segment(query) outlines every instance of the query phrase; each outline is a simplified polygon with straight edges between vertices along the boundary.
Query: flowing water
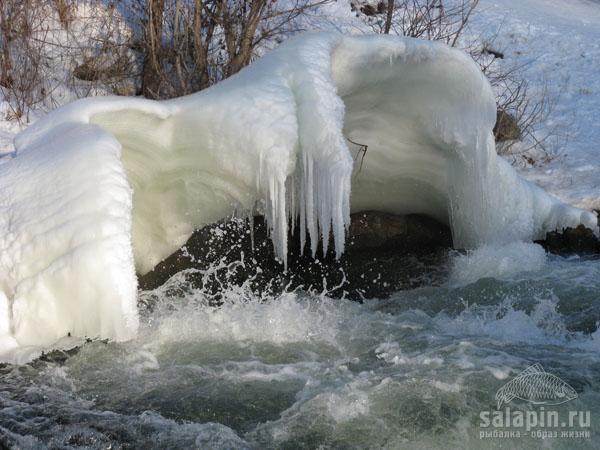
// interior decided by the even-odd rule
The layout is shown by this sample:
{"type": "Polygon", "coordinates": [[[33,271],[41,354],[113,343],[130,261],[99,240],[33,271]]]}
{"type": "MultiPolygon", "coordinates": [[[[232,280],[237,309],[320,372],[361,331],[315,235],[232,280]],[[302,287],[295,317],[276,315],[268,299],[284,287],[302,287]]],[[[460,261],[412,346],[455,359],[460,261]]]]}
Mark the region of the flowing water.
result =
{"type": "Polygon", "coordinates": [[[336,448],[600,448],[600,331],[594,331],[600,314],[600,259],[547,256],[537,246],[524,244],[448,257],[448,276],[435,285],[399,292],[386,299],[358,302],[329,298],[326,293],[287,292],[280,295],[259,297],[243,287],[226,289],[218,307],[204,292],[191,288],[182,272],[158,289],[140,293],[142,325],[138,339],[125,343],[89,342],[62,358],[47,358],[23,366],[6,366],[0,369],[0,444],[10,448],[336,448]],[[591,426],[579,422],[563,427],[497,427],[484,423],[481,416],[496,411],[495,391],[535,363],[574,388],[578,397],[557,405],[538,405],[519,398],[500,408],[525,413],[556,410],[562,420],[572,411],[591,414],[591,426]],[[501,437],[497,431],[519,431],[521,436],[501,437]],[[583,432],[562,436],[562,430],[583,432]]]}

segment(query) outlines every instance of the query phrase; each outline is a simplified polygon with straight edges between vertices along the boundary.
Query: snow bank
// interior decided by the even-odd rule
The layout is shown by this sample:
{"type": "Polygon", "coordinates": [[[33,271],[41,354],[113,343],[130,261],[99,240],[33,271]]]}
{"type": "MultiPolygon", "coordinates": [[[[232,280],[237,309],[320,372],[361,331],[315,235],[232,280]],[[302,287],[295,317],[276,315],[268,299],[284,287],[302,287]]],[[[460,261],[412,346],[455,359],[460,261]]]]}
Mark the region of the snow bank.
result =
{"type": "Polygon", "coordinates": [[[494,98],[489,85],[474,63],[463,53],[436,43],[387,36],[349,37],[333,34],[311,34],[292,40],[233,77],[201,93],[165,102],[113,97],[80,100],[50,114],[17,136],[15,157],[0,166],[0,336],[0,352],[13,361],[22,346],[47,346],[67,334],[128,340],[137,330],[135,270],[143,274],[185,242],[194,229],[233,214],[259,208],[267,215],[276,252],[284,260],[287,252],[287,231],[290,218],[299,218],[302,239],[309,237],[314,255],[319,237],[333,233],[336,253],[344,251],[344,237],[351,210],[372,209],[395,213],[425,213],[451,225],[457,246],[466,247],[543,237],[547,231],[582,223],[594,228],[595,215],[563,204],[519,177],[511,167],[496,156],[491,132],[495,116],[494,98]],[[369,146],[364,158],[354,141],[369,146]]]}

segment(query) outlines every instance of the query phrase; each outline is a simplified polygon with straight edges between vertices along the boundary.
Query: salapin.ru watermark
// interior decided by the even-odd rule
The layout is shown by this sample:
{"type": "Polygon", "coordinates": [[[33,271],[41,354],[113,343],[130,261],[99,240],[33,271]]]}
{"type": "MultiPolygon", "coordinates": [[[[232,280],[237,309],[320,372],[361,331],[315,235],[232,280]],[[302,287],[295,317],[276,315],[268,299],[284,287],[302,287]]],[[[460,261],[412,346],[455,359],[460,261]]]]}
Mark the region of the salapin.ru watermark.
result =
{"type": "Polygon", "coordinates": [[[545,371],[539,363],[529,367],[497,391],[495,398],[498,408],[494,410],[481,411],[479,415],[479,439],[515,438],[558,439],[591,439],[591,414],[589,410],[559,410],[553,407],[568,402],[577,398],[577,393],[568,383],[556,376],[545,371]],[[530,409],[524,409],[511,408],[510,403],[517,399],[530,404],[530,409]]]}

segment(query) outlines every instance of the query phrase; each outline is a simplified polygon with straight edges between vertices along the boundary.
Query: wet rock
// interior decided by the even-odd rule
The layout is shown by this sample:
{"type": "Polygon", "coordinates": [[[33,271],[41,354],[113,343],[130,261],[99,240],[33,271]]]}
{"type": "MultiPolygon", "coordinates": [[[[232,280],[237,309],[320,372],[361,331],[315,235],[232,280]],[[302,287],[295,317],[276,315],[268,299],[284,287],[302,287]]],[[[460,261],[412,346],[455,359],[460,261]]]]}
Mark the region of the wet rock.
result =
{"type": "MultiPolygon", "coordinates": [[[[397,215],[372,211],[352,214],[345,253],[338,261],[331,250],[323,257],[320,243],[315,259],[310,254],[310,242],[301,250],[298,235],[289,235],[288,269],[276,259],[266,225],[262,217],[247,219],[233,219],[208,226],[196,231],[182,248],[158,264],[154,270],[139,278],[140,289],[149,290],[161,286],[172,276],[187,269],[196,269],[184,274],[191,286],[202,287],[204,292],[218,299],[224,287],[243,284],[255,292],[276,294],[282,291],[298,288],[319,292],[327,291],[329,296],[344,296],[354,299],[386,297],[398,290],[415,288],[420,286],[441,284],[446,278],[448,250],[452,248],[451,232],[447,226],[423,215],[397,215]]],[[[580,226],[560,232],[548,233],[546,239],[538,242],[549,252],[560,254],[600,254],[600,242],[591,230],[580,226]]]]}
{"type": "Polygon", "coordinates": [[[404,252],[419,252],[451,247],[452,243],[449,228],[424,215],[397,215],[372,211],[353,214],[349,234],[353,250],[374,249],[385,247],[392,247],[404,252]]]}
{"type": "Polygon", "coordinates": [[[302,288],[309,291],[326,292],[333,296],[345,296],[354,299],[385,297],[400,289],[414,288],[426,284],[435,284],[445,278],[447,252],[452,246],[451,232],[447,226],[423,215],[409,215],[403,216],[369,211],[353,214],[345,254],[338,261],[331,250],[323,257],[320,243],[315,259],[310,254],[310,242],[302,252],[298,235],[289,235],[288,269],[275,258],[267,227],[262,217],[256,217],[251,220],[235,219],[208,226],[196,231],[182,248],[157,265],[151,272],[138,278],[140,289],[147,290],[160,286],[175,274],[186,269],[197,269],[185,275],[190,283],[217,297],[225,285],[243,284],[255,291],[276,293],[286,289],[302,288]]]}
{"type": "Polygon", "coordinates": [[[548,252],[559,254],[600,254],[600,241],[593,231],[580,224],[577,228],[567,228],[560,232],[556,231],[547,233],[545,240],[535,242],[541,244],[548,252]]]}
{"type": "MultiPolygon", "coordinates": [[[[60,365],[64,364],[70,357],[75,355],[80,352],[81,346],[76,346],[72,348],[67,350],[52,350],[46,353],[42,353],[40,357],[36,359],[37,364],[38,363],[42,362],[47,363],[52,363],[60,365]]],[[[91,342],[89,339],[87,342],[91,342]]]]}

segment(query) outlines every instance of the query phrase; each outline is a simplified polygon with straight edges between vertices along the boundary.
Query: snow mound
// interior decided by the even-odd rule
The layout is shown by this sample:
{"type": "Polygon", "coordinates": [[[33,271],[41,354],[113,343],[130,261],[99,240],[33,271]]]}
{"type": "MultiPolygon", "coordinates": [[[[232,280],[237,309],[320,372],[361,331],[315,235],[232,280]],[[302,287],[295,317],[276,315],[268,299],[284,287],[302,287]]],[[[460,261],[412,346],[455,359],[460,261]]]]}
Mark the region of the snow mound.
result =
{"type": "Polygon", "coordinates": [[[197,94],[164,102],[132,98],[107,97],[81,100],[50,113],[15,138],[15,153],[0,168],[0,349],[4,360],[16,360],[22,347],[48,346],[68,334],[122,340],[133,337],[137,331],[136,272],[145,273],[183,244],[195,229],[230,215],[260,209],[266,214],[277,255],[286,260],[288,225],[299,219],[302,241],[310,240],[313,255],[320,237],[333,234],[337,255],[342,253],[351,210],[373,210],[395,213],[424,213],[450,224],[458,248],[542,238],[547,231],[580,224],[595,228],[595,215],[566,205],[519,177],[512,167],[496,156],[492,132],[495,116],[494,96],[486,79],[467,56],[442,44],[388,36],[348,37],[336,34],[310,34],[291,40],[230,79],[197,94]]]}

